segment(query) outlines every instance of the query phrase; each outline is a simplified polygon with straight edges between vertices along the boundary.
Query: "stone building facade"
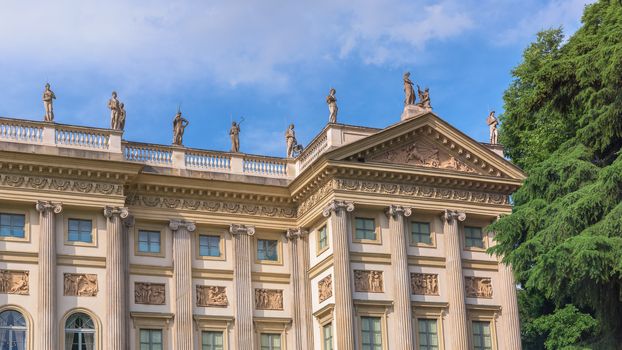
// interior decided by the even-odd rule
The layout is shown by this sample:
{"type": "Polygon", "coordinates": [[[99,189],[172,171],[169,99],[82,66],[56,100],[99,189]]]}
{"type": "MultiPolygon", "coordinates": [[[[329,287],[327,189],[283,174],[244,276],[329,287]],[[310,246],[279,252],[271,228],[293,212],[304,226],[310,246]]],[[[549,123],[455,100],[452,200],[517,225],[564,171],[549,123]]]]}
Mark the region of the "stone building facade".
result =
{"type": "Polygon", "coordinates": [[[510,269],[484,251],[493,244],[493,235],[484,228],[500,215],[511,212],[509,195],[520,186],[525,174],[488,147],[469,138],[430,111],[382,129],[329,123],[297,158],[287,159],[122,141],[120,131],[4,118],[0,119],[0,336],[10,349],[172,349],[313,349],[330,350],[379,349],[512,350],[521,349],[515,284],[510,269]]]}

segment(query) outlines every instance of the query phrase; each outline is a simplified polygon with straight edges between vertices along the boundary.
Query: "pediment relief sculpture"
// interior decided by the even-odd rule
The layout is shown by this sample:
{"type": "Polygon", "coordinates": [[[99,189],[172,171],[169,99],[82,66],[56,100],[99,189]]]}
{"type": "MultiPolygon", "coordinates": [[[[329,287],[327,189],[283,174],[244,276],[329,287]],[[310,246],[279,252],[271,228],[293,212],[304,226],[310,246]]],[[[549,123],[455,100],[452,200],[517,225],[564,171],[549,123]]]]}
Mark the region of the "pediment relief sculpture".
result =
{"type": "Polygon", "coordinates": [[[355,291],[362,292],[383,293],[383,271],[355,270],[354,271],[354,277],[355,291]]]}
{"type": "Polygon", "coordinates": [[[439,295],[438,280],[438,275],[436,274],[415,273],[411,273],[411,285],[412,293],[416,295],[439,295]]]}
{"type": "Polygon", "coordinates": [[[467,164],[464,160],[459,159],[455,156],[445,151],[437,145],[430,141],[425,139],[418,139],[418,140],[384,152],[372,156],[367,160],[377,162],[399,164],[404,164],[427,167],[460,171],[462,172],[477,173],[475,169],[467,164]]]}
{"type": "Polygon", "coordinates": [[[96,274],[86,274],[64,273],[64,296],[80,296],[93,297],[97,296],[98,290],[98,283],[96,274]]]}
{"type": "Polygon", "coordinates": [[[465,277],[465,289],[467,297],[476,298],[486,298],[490,299],[493,295],[493,290],[492,285],[491,278],[481,277],[465,277]]]}
{"type": "Polygon", "coordinates": [[[197,284],[196,288],[197,302],[197,306],[208,307],[225,307],[229,305],[229,304],[226,292],[226,287],[222,286],[198,286],[197,284]]]}
{"type": "Polygon", "coordinates": [[[256,309],[261,310],[283,310],[283,290],[265,289],[255,289],[255,305],[256,309]]]}
{"type": "Polygon", "coordinates": [[[0,270],[0,294],[6,294],[29,295],[29,271],[4,270],[0,270]]]}
{"type": "Polygon", "coordinates": [[[165,284],[155,283],[151,283],[135,282],[135,303],[137,304],[160,305],[164,305],[166,297],[165,284]]]}

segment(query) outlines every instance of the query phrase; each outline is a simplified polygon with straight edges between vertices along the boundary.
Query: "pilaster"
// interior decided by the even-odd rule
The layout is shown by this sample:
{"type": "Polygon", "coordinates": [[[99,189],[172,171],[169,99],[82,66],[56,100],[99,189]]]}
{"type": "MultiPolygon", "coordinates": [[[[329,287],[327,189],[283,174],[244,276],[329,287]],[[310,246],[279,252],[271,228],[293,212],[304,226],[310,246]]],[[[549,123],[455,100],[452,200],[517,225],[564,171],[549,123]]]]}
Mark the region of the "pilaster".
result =
{"type": "Polygon", "coordinates": [[[291,260],[291,276],[293,292],[294,297],[292,299],[293,320],[294,342],[296,349],[313,349],[313,335],[311,314],[312,314],[310,285],[307,273],[309,266],[308,235],[308,230],[299,227],[297,228],[288,229],[287,236],[289,243],[291,260]]]}
{"type": "Polygon", "coordinates": [[[323,214],[326,218],[332,215],[331,222],[333,245],[334,268],[335,314],[335,329],[337,349],[342,350],[354,350],[355,346],[354,337],[355,333],[354,322],[354,308],[352,300],[352,294],[350,258],[349,243],[348,214],[354,210],[354,203],[352,202],[334,200],[323,210],[323,214]]]}
{"type": "Polygon", "coordinates": [[[56,233],[55,231],[56,215],[62,211],[62,204],[48,201],[38,201],[36,204],[36,209],[39,213],[39,222],[40,226],[38,264],[39,269],[38,274],[38,286],[39,290],[37,298],[37,310],[38,316],[37,337],[36,335],[37,343],[36,348],[43,350],[53,350],[57,348],[57,330],[58,322],[56,312],[57,295],[56,276],[56,233]]]}
{"type": "Polygon", "coordinates": [[[172,231],[173,237],[173,268],[175,284],[175,300],[174,341],[176,350],[193,350],[193,334],[192,269],[191,232],[195,231],[196,227],[193,222],[178,220],[170,220],[169,227],[172,231]]]}
{"type": "Polygon", "coordinates": [[[456,350],[468,350],[469,344],[468,329],[464,280],[462,266],[461,249],[459,233],[459,222],[466,220],[466,213],[453,210],[446,210],[441,217],[444,223],[444,233],[446,256],[447,294],[448,294],[449,310],[447,318],[448,322],[448,328],[450,332],[449,339],[449,349],[456,350]]]}
{"type": "Polygon", "coordinates": [[[409,232],[406,220],[412,213],[411,208],[395,205],[391,205],[386,211],[389,221],[391,249],[391,262],[394,280],[394,311],[396,328],[392,334],[392,339],[395,349],[406,350],[414,349],[412,332],[413,328],[412,323],[412,309],[410,295],[410,277],[408,269],[408,262],[406,234],[409,232]]]}
{"type": "Polygon", "coordinates": [[[229,231],[233,237],[234,253],[234,286],[236,299],[235,310],[236,319],[234,329],[235,329],[236,345],[238,349],[256,350],[256,345],[254,340],[253,327],[254,294],[251,281],[252,259],[252,244],[251,239],[255,232],[255,227],[249,225],[231,224],[229,231]]]}
{"type": "Polygon", "coordinates": [[[505,343],[504,349],[513,350],[521,350],[521,345],[520,326],[516,287],[513,272],[510,266],[500,261],[499,268],[500,290],[501,294],[503,329],[502,334],[504,335],[505,343]]]}

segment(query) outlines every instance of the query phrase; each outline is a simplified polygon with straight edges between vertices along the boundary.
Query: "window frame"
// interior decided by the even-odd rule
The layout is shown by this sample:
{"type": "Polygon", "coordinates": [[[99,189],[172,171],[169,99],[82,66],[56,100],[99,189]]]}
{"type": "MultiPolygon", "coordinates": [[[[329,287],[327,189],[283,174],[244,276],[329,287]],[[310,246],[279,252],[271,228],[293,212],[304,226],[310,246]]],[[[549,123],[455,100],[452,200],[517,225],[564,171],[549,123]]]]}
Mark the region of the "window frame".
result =
{"type": "Polygon", "coordinates": [[[424,217],[426,218],[414,218],[409,221],[410,230],[409,231],[409,242],[410,246],[415,247],[432,248],[436,248],[436,229],[435,224],[437,223],[430,218],[424,217]],[[417,242],[413,238],[413,224],[428,224],[429,230],[430,243],[417,242]]]}
{"type": "Polygon", "coordinates": [[[499,350],[497,330],[497,319],[501,311],[500,306],[477,305],[471,304],[467,304],[468,320],[469,343],[471,348],[473,348],[473,322],[487,322],[490,326],[491,340],[492,350],[499,350]]]}
{"type": "MultiPolygon", "coordinates": [[[[333,324],[333,320],[334,304],[329,304],[316,311],[313,315],[316,319],[320,327],[320,332],[322,337],[321,346],[321,350],[331,350],[325,348],[323,338],[323,327],[328,324],[333,324]]],[[[335,345],[334,338],[334,324],[333,326],[333,350],[335,345]]]]}
{"type": "Polygon", "coordinates": [[[350,221],[351,229],[351,238],[353,243],[368,244],[373,244],[382,245],[382,238],[380,224],[381,221],[380,216],[376,213],[368,211],[355,211],[352,216],[351,223],[350,221]],[[374,227],[376,238],[372,240],[370,239],[361,239],[357,238],[356,233],[356,223],[357,219],[366,219],[374,221],[374,227]]]}
{"type": "MultiPolygon", "coordinates": [[[[474,251],[478,251],[485,252],[489,245],[488,240],[488,236],[484,229],[484,227],[476,223],[462,224],[461,227],[462,234],[461,234],[464,250],[474,251]],[[480,229],[482,234],[482,238],[481,239],[482,243],[482,247],[472,246],[467,246],[467,237],[466,233],[468,228],[473,228],[480,229]]],[[[471,239],[476,239],[474,238],[468,238],[471,239]]]]}
{"type": "Polygon", "coordinates": [[[234,318],[229,316],[200,315],[194,315],[195,324],[198,330],[199,336],[197,340],[198,345],[197,349],[202,349],[203,346],[202,341],[202,332],[222,332],[223,336],[223,350],[229,350],[229,339],[233,324],[234,318]]]}
{"type": "Polygon", "coordinates": [[[445,350],[444,337],[444,316],[446,315],[448,307],[448,303],[415,302],[413,302],[412,307],[414,311],[413,324],[413,335],[417,350],[420,350],[419,345],[418,319],[436,320],[437,324],[438,350],[445,350]]]}
{"type": "Polygon", "coordinates": [[[134,247],[134,256],[165,258],[166,256],[166,241],[167,237],[166,232],[166,226],[162,225],[152,224],[137,223],[134,227],[133,237],[134,241],[133,243],[134,247]],[[160,253],[143,252],[139,251],[139,235],[140,231],[159,232],[160,234],[160,253]]]}
{"type": "Polygon", "coordinates": [[[208,231],[199,231],[198,229],[195,235],[196,244],[195,255],[196,259],[203,260],[215,260],[222,261],[226,260],[226,253],[225,249],[226,247],[225,240],[225,236],[224,232],[208,231]],[[201,250],[200,249],[200,240],[201,236],[208,236],[219,237],[219,248],[220,256],[204,256],[200,254],[201,250]]]}
{"type": "Polygon", "coordinates": [[[356,330],[358,337],[362,340],[358,342],[359,350],[363,350],[362,337],[362,318],[367,317],[380,318],[380,323],[382,343],[382,350],[389,350],[388,341],[388,330],[387,317],[389,309],[392,307],[392,301],[369,301],[357,300],[355,302],[357,330],[356,330]]]}
{"type": "Polygon", "coordinates": [[[161,341],[160,346],[161,344],[161,350],[165,348],[164,338],[164,334],[163,329],[159,328],[139,328],[138,331],[138,349],[142,349],[142,345],[144,344],[141,340],[143,331],[148,331],[149,333],[149,345],[150,349],[153,344],[151,342],[151,333],[154,332],[160,332],[160,337],[161,341]]]}
{"type": "Polygon", "coordinates": [[[64,225],[63,229],[64,233],[64,245],[69,246],[96,247],[98,247],[98,225],[99,223],[97,215],[93,213],[77,212],[73,211],[63,215],[63,221],[64,225]],[[91,242],[75,241],[69,241],[69,220],[91,220],[91,236],[92,240],[91,242]]]}
{"type": "MultiPolygon", "coordinates": [[[[282,334],[278,333],[270,332],[261,332],[259,335],[260,342],[258,345],[258,349],[261,349],[262,347],[261,343],[262,339],[264,336],[268,336],[268,339],[271,339],[271,337],[278,337],[280,342],[279,350],[283,350],[283,338],[282,334]]],[[[273,346],[271,341],[269,347],[271,348],[268,350],[275,350],[272,348],[273,346]]]]}
{"type": "Polygon", "coordinates": [[[256,333],[255,340],[255,344],[257,345],[257,349],[261,349],[261,335],[266,333],[275,334],[279,334],[281,338],[281,350],[288,350],[287,341],[287,336],[286,331],[289,326],[291,326],[292,318],[259,317],[254,317],[255,333],[256,333]]]}
{"type": "Polygon", "coordinates": [[[65,341],[66,327],[66,323],[69,318],[73,315],[77,313],[81,313],[85,314],[90,317],[93,322],[94,326],[94,333],[95,335],[94,340],[95,350],[99,350],[103,349],[103,340],[101,322],[99,318],[95,314],[89,310],[84,308],[74,308],[67,311],[63,316],[59,325],[60,331],[60,341],[61,345],[60,349],[65,349],[66,345],[65,341]]]}
{"type": "Polygon", "coordinates": [[[0,313],[7,311],[14,311],[20,313],[25,320],[26,324],[26,339],[25,350],[34,350],[34,338],[33,325],[33,321],[29,313],[23,308],[17,305],[11,304],[0,306],[0,313]]]}
{"type": "Polygon", "coordinates": [[[255,262],[256,264],[277,265],[283,265],[283,239],[282,235],[277,236],[263,235],[256,235],[253,243],[254,250],[255,262]],[[277,260],[265,260],[259,259],[259,240],[277,241],[277,260]]]}
{"type": "Polygon", "coordinates": [[[318,256],[329,249],[330,245],[330,237],[329,232],[328,223],[325,223],[319,227],[316,232],[316,256],[318,256]],[[323,247],[321,247],[321,234],[322,230],[324,230],[326,234],[326,245],[323,247]]]}
{"type": "Polygon", "coordinates": [[[139,229],[137,235],[137,252],[141,254],[150,255],[157,255],[161,254],[162,250],[162,235],[160,231],[158,231],[139,229]],[[144,251],[140,249],[141,243],[141,233],[147,234],[148,251],[144,251]],[[151,238],[152,234],[157,234],[158,238],[157,244],[158,250],[156,251],[151,251],[151,244],[156,242],[152,242],[151,238]]]}
{"type": "Polygon", "coordinates": [[[29,217],[30,212],[27,210],[16,210],[3,207],[0,207],[0,214],[11,215],[24,215],[24,228],[23,226],[24,235],[23,237],[9,236],[0,236],[0,241],[8,241],[15,242],[30,243],[30,222],[29,217]]]}
{"type": "Polygon", "coordinates": [[[146,312],[130,312],[130,317],[133,323],[134,335],[134,342],[136,349],[140,349],[140,329],[158,329],[162,331],[162,339],[163,349],[167,349],[169,344],[169,332],[171,320],[173,319],[174,315],[170,313],[146,312]]]}

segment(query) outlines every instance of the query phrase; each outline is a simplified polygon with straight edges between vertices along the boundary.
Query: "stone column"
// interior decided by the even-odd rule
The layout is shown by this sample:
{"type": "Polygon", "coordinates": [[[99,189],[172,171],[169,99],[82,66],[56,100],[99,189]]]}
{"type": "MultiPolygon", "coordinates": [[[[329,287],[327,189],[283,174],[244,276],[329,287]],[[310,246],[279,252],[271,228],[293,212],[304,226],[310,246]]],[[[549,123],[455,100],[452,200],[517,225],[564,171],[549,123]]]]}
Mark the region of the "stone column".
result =
{"type": "Polygon", "coordinates": [[[323,215],[328,218],[332,213],[331,224],[331,228],[333,240],[334,276],[335,306],[335,328],[337,349],[342,350],[355,350],[354,308],[352,300],[353,295],[352,291],[351,278],[350,256],[349,247],[348,212],[354,211],[354,204],[350,202],[334,200],[323,211],[323,215]]]}
{"type": "Polygon", "coordinates": [[[128,348],[127,343],[127,333],[126,335],[127,324],[125,316],[127,307],[126,302],[127,280],[125,264],[126,248],[123,243],[124,239],[123,219],[127,218],[129,214],[127,208],[123,207],[118,207],[106,206],[104,209],[104,215],[107,219],[106,272],[106,316],[107,326],[105,332],[106,336],[107,348],[111,350],[124,350],[128,348]]]}
{"type": "Polygon", "coordinates": [[[253,327],[254,293],[251,280],[251,272],[253,260],[251,237],[255,234],[255,227],[247,225],[230,224],[230,232],[233,236],[234,254],[234,285],[236,301],[235,308],[235,327],[236,348],[240,349],[255,350],[256,346],[254,338],[253,327]]]}
{"type": "Polygon", "coordinates": [[[302,228],[297,228],[293,229],[288,229],[287,234],[289,241],[291,264],[291,277],[293,289],[292,307],[293,313],[294,349],[312,349],[313,345],[311,316],[312,312],[311,308],[310,287],[307,273],[309,265],[308,240],[308,231],[302,228]]]}
{"type": "Polygon", "coordinates": [[[461,249],[458,222],[466,219],[466,213],[446,209],[443,215],[446,257],[447,290],[448,294],[449,310],[448,316],[449,344],[448,348],[454,350],[468,350],[469,346],[468,326],[467,322],[465,288],[462,266],[461,249]]]}
{"type": "Polygon", "coordinates": [[[504,349],[513,350],[521,350],[521,343],[519,315],[517,300],[516,284],[514,278],[513,272],[510,266],[500,262],[499,266],[500,290],[502,309],[503,329],[501,333],[504,335],[505,343],[504,349]]]}
{"type": "Polygon", "coordinates": [[[177,220],[170,220],[169,226],[172,231],[173,237],[173,269],[175,284],[175,309],[174,332],[175,350],[193,350],[193,311],[192,288],[192,263],[191,232],[195,231],[196,225],[192,222],[177,220]]]}
{"type": "Polygon", "coordinates": [[[56,312],[56,305],[57,301],[56,294],[57,289],[56,282],[56,249],[55,214],[59,214],[62,210],[62,204],[45,201],[37,201],[35,210],[39,211],[39,222],[38,287],[39,289],[37,303],[38,323],[36,336],[37,342],[36,348],[42,350],[53,350],[57,348],[58,322],[56,312]]]}
{"type": "Polygon", "coordinates": [[[410,216],[412,212],[410,208],[395,205],[391,205],[386,212],[389,219],[391,250],[391,265],[393,270],[394,288],[394,307],[395,323],[396,329],[394,329],[392,340],[395,349],[406,350],[414,349],[412,332],[413,328],[412,319],[412,312],[410,286],[410,275],[408,269],[408,262],[406,234],[410,231],[405,218],[410,216]]]}

